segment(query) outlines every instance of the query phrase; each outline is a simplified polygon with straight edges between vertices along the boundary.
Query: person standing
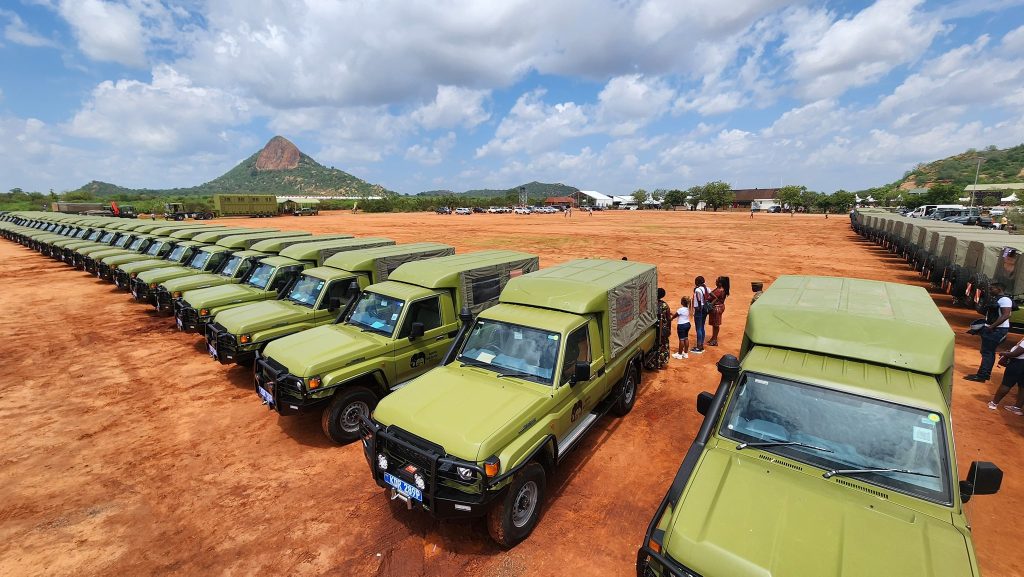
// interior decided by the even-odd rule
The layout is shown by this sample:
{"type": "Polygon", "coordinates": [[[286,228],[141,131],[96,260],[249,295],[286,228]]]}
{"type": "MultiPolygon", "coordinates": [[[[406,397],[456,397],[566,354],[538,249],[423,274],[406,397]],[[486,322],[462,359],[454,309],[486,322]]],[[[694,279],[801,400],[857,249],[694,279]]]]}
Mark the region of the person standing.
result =
{"type": "Polygon", "coordinates": [[[664,298],[667,292],[660,286],[657,290],[658,299],[657,306],[657,321],[656,346],[649,356],[647,364],[647,369],[661,369],[667,366],[669,361],[671,350],[670,342],[672,313],[664,298]]]}
{"type": "Polygon", "coordinates": [[[688,358],[689,344],[688,335],[691,327],[690,318],[690,299],[685,296],[681,298],[680,307],[673,316],[677,321],[678,352],[672,355],[675,359],[684,359],[688,358]]]}
{"type": "Polygon", "coordinates": [[[1001,283],[995,282],[990,285],[991,296],[996,299],[995,304],[991,305],[987,317],[988,323],[980,329],[981,343],[981,355],[982,359],[977,373],[965,376],[965,380],[976,382],[985,382],[990,378],[996,355],[996,350],[1001,342],[1006,338],[1010,326],[1009,319],[1012,309],[1012,300],[1003,294],[1004,287],[1001,283]]]}
{"type": "Polygon", "coordinates": [[[712,336],[708,343],[711,346],[718,346],[718,339],[720,327],[725,309],[725,301],[730,293],[729,288],[730,284],[729,277],[724,276],[720,276],[715,280],[716,288],[710,293],[714,296],[712,310],[709,316],[709,323],[712,328],[712,336]]]}
{"type": "Polygon", "coordinates": [[[705,339],[705,324],[708,315],[713,307],[713,296],[711,290],[707,287],[706,282],[703,276],[696,276],[694,283],[695,286],[692,301],[693,313],[692,315],[696,338],[696,345],[690,352],[696,354],[702,354],[704,351],[705,339]]]}
{"type": "Polygon", "coordinates": [[[1008,351],[999,354],[1006,362],[1002,383],[988,404],[989,409],[994,410],[998,409],[999,404],[1015,385],[1018,389],[1016,405],[1006,405],[1004,409],[1019,416],[1024,415],[1024,376],[1024,338],[1008,351]]]}

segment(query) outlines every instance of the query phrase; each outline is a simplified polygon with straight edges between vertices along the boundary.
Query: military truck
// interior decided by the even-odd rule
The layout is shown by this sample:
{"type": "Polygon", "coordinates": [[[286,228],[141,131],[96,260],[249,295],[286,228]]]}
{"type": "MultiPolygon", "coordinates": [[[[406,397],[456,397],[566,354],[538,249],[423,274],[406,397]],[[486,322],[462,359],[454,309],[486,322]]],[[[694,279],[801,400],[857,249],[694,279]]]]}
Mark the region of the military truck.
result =
{"type": "Polygon", "coordinates": [[[652,265],[630,261],[591,259],[572,261],[511,280],[501,294],[499,303],[464,325],[463,339],[454,345],[441,365],[380,401],[370,419],[362,419],[361,433],[366,457],[375,482],[408,507],[421,509],[438,518],[486,516],[489,535],[501,546],[509,549],[530,535],[544,504],[546,480],[605,412],[626,416],[635,401],[645,357],[655,348],[657,269],[652,265]]]}
{"type": "Polygon", "coordinates": [[[51,246],[57,249],[57,258],[67,264],[73,264],[73,258],[76,250],[87,247],[104,246],[110,246],[116,239],[119,236],[118,225],[112,225],[108,224],[100,228],[95,229],[90,235],[80,240],[54,242],[51,246]]]}
{"type": "MultiPolygon", "coordinates": [[[[359,416],[367,416],[380,398],[437,364],[451,344],[461,323],[458,311],[464,306],[479,312],[497,303],[497,296],[510,279],[538,269],[539,261],[535,255],[516,251],[490,250],[402,264],[383,282],[369,285],[335,324],[315,328],[272,342],[258,360],[256,367],[256,392],[269,407],[284,415],[316,411],[322,414],[321,423],[326,435],[339,444],[358,439],[359,416]]],[[[357,262],[337,264],[356,269],[368,267],[357,262]]]]}
{"type": "MultiPolygon", "coordinates": [[[[97,277],[112,280],[118,288],[130,291],[133,275],[143,271],[136,268],[129,270],[124,267],[145,261],[165,259],[176,247],[186,241],[192,241],[191,246],[204,246],[216,240],[235,233],[238,229],[219,229],[203,225],[183,224],[165,224],[153,230],[148,234],[154,238],[149,239],[140,248],[133,252],[105,257],[96,264],[97,277]]],[[[165,266],[172,266],[176,263],[169,263],[150,268],[157,268],[165,266]]],[[[191,259],[192,250],[182,258],[191,259]]]]}
{"type": "MultiPolygon", "coordinates": [[[[120,249],[110,248],[104,250],[92,252],[85,257],[83,266],[85,270],[98,276],[100,262],[107,257],[129,254],[139,254],[145,251],[148,246],[148,242],[157,237],[169,235],[177,230],[174,226],[170,226],[165,223],[152,223],[133,230],[133,239],[128,245],[120,249]]],[[[215,242],[221,238],[234,234],[241,234],[249,232],[257,232],[257,229],[216,229],[212,227],[208,230],[204,228],[202,233],[195,234],[192,238],[200,242],[215,242]]]]}
{"type": "Polygon", "coordinates": [[[455,254],[453,247],[437,243],[419,243],[415,244],[388,246],[338,253],[325,260],[323,266],[307,269],[289,286],[283,298],[249,304],[220,312],[206,328],[206,339],[210,351],[217,351],[213,358],[224,364],[233,363],[251,365],[255,355],[272,341],[301,331],[333,322],[352,296],[368,285],[387,280],[389,272],[403,263],[455,254]]]}
{"type": "Polygon", "coordinates": [[[1006,248],[1024,249],[1024,239],[1012,236],[979,240],[971,240],[968,244],[965,260],[961,272],[961,281],[966,279],[966,283],[963,293],[953,292],[954,303],[974,308],[979,301],[983,290],[993,279],[996,273],[1000,258],[1006,248]]]}
{"type": "MultiPolygon", "coordinates": [[[[321,242],[325,240],[353,238],[346,234],[269,238],[253,243],[245,242],[240,244],[236,238],[229,243],[237,246],[227,247],[234,250],[222,263],[219,267],[211,272],[191,274],[161,282],[156,290],[156,307],[159,312],[167,311],[173,313],[176,309],[176,304],[185,292],[215,286],[239,283],[257,262],[266,257],[275,255],[285,248],[292,245],[313,242],[321,242]]],[[[218,245],[225,246],[222,242],[218,240],[218,245]]]]}
{"type": "MultiPolygon", "coordinates": [[[[214,244],[200,244],[199,249],[185,262],[179,266],[162,267],[139,273],[131,282],[130,290],[135,300],[152,304],[161,312],[172,312],[172,304],[170,299],[162,303],[157,300],[158,287],[162,282],[185,276],[214,271],[223,263],[231,250],[244,249],[261,240],[272,238],[290,238],[311,237],[311,233],[300,231],[274,231],[248,234],[234,234],[230,232],[218,238],[214,244]]],[[[197,235],[194,242],[200,242],[197,235]]]]}
{"type": "Polygon", "coordinates": [[[750,307],[739,358],[725,354],[717,364],[722,377],[716,393],[700,392],[696,404],[703,421],[649,527],[637,555],[637,577],[680,575],[724,576],[803,575],[821,577],[845,575],[958,576],[979,574],[964,504],[972,496],[997,492],[1003,473],[992,463],[973,462],[966,480],[958,482],[950,416],[955,336],[924,288],[892,283],[831,277],[782,276],[750,307]]]}
{"type": "Polygon", "coordinates": [[[284,248],[279,255],[263,258],[243,279],[240,283],[217,286],[185,292],[174,305],[176,321],[179,330],[193,332],[205,335],[205,328],[220,311],[255,302],[278,298],[297,276],[305,269],[323,265],[324,261],[332,255],[341,252],[395,244],[394,240],[383,238],[348,238],[296,244],[284,248]]]}

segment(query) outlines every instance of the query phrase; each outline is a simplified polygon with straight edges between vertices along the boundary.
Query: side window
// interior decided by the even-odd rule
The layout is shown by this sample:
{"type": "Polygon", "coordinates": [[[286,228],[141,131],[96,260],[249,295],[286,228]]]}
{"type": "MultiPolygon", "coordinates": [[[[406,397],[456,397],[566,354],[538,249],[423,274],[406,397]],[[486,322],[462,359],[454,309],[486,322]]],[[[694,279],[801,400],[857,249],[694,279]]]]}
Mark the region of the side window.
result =
{"type": "Polygon", "coordinates": [[[238,265],[238,269],[235,274],[235,278],[245,278],[252,268],[254,263],[253,259],[246,259],[238,265]]]}
{"type": "Polygon", "coordinates": [[[206,266],[205,270],[213,271],[218,269],[223,261],[227,258],[227,252],[220,252],[212,254],[206,266]]]}
{"type": "Polygon", "coordinates": [[[411,304],[406,316],[405,321],[399,334],[398,338],[405,338],[409,336],[413,323],[418,322],[422,323],[426,332],[441,326],[441,316],[439,302],[439,297],[435,296],[420,300],[411,304]]]}
{"type": "Polygon", "coordinates": [[[288,267],[280,270],[275,278],[274,277],[273,283],[270,289],[280,292],[294,279],[298,271],[298,269],[294,267],[288,267]]]}
{"type": "Polygon", "coordinates": [[[583,326],[571,333],[566,341],[565,355],[561,375],[560,384],[568,383],[575,371],[575,366],[576,362],[591,362],[591,353],[588,326],[583,326]]]}
{"type": "Polygon", "coordinates": [[[324,297],[318,307],[320,309],[328,309],[332,298],[336,298],[340,299],[341,306],[344,307],[347,301],[346,295],[348,286],[352,282],[348,279],[335,281],[330,284],[325,292],[324,297]]]}

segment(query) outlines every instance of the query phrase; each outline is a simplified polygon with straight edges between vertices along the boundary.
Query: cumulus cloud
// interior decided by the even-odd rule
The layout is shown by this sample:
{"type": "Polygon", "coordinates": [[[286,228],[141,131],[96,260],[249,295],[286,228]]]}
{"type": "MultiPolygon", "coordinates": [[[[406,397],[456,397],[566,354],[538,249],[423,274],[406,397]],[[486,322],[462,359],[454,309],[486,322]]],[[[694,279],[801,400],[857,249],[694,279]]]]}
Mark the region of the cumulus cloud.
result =
{"type": "Polygon", "coordinates": [[[598,104],[596,115],[598,122],[607,125],[611,134],[630,134],[668,111],[676,92],[660,78],[640,75],[629,75],[612,78],[597,95],[598,104]]]}
{"type": "Polygon", "coordinates": [[[568,102],[549,105],[543,101],[545,90],[535,90],[520,97],[508,115],[502,121],[496,130],[494,138],[476,151],[477,159],[494,154],[508,154],[520,152],[539,153],[554,149],[565,140],[595,132],[591,121],[583,107],[573,102],[568,102]]]}
{"type": "Polygon", "coordinates": [[[99,0],[60,0],[58,7],[59,13],[67,21],[73,32],[83,53],[93,60],[114,62],[133,67],[140,67],[146,64],[146,42],[142,24],[138,13],[125,5],[99,0]]]}
{"type": "Polygon", "coordinates": [[[443,161],[446,153],[453,147],[456,141],[456,136],[454,132],[449,132],[444,136],[437,139],[432,142],[425,145],[417,144],[409,147],[406,151],[405,159],[413,161],[425,165],[437,165],[443,161]]]}
{"type": "Polygon", "coordinates": [[[13,43],[31,47],[56,47],[56,43],[52,40],[33,32],[16,13],[6,10],[0,10],[0,19],[6,19],[7,23],[3,29],[3,38],[8,41],[13,43]]]}
{"type": "Polygon", "coordinates": [[[489,119],[490,115],[484,108],[484,102],[490,94],[490,90],[475,90],[451,86],[438,86],[435,100],[413,111],[410,116],[418,124],[429,130],[440,128],[451,128],[459,126],[467,128],[472,128],[489,119]]]}

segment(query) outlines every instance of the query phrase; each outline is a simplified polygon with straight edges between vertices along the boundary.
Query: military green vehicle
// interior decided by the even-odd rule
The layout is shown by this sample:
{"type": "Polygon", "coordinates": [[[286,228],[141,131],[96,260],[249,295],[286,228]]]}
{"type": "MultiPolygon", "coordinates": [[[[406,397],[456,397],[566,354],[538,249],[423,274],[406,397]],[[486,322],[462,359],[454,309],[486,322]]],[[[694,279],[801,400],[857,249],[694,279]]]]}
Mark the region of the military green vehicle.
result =
{"type": "Polygon", "coordinates": [[[206,327],[220,311],[259,301],[274,299],[305,269],[320,266],[332,255],[341,252],[395,244],[394,240],[383,238],[344,238],[296,244],[284,248],[279,255],[264,258],[237,284],[228,284],[185,292],[175,304],[176,322],[179,330],[206,334],[206,327]]]}
{"type": "Polygon", "coordinates": [[[228,229],[213,229],[209,226],[177,223],[169,224],[164,222],[164,227],[153,230],[151,234],[160,235],[150,241],[147,248],[142,252],[118,255],[103,259],[97,266],[100,278],[105,278],[105,269],[109,269],[109,277],[119,289],[130,291],[132,287],[132,281],[138,273],[156,268],[168,267],[188,261],[193,255],[196,248],[205,246],[223,237],[232,235],[235,231],[228,229]],[[146,266],[137,264],[142,262],[167,259],[180,246],[188,247],[187,254],[175,256],[186,260],[167,263],[149,263],[155,266],[146,266]]]}
{"type": "Polygon", "coordinates": [[[969,241],[964,263],[960,273],[960,281],[966,280],[963,293],[958,292],[955,285],[953,294],[954,303],[973,308],[980,302],[983,289],[987,287],[996,274],[1001,256],[1007,248],[1020,250],[1024,248],[1024,238],[1017,236],[1007,236],[969,241]]]}
{"type": "MultiPolygon", "coordinates": [[[[111,248],[90,252],[84,259],[83,267],[86,271],[102,277],[99,273],[100,264],[105,258],[115,256],[130,254],[139,254],[145,252],[149,242],[153,239],[160,236],[167,236],[177,231],[175,227],[168,227],[166,223],[146,223],[145,225],[134,230],[132,240],[122,248],[111,248]]],[[[211,230],[201,229],[205,232],[194,235],[193,239],[202,242],[212,242],[219,238],[231,234],[230,229],[215,230],[211,226],[211,230]]],[[[237,232],[240,229],[232,229],[237,232]]]]}
{"type": "Polygon", "coordinates": [[[224,262],[231,250],[244,249],[261,240],[272,238],[290,238],[311,237],[311,233],[299,231],[283,231],[261,232],[249,234],[238,234],[231,231],[224,233],[218,233],[214,237],[210,233],[196,236],[192,241],[216,244],[203,244],[183,265],[160,268],[139,273],[131,282],[130,290],[135,300],[152,304],[161,312],[173,312],[171,299],[161,304],[157,299],[158,288],[161,283],[180,277],[214,271],[224,262]],[[201,236],[207,240],[200,241],[201,236]]]}
{"type": "Polygon", "coordinates": [[[650,525],[637,555],[637,576],[726,576],[805,575],[810,576],[889,575],[906,577],[979,575],[969,524],[962,505],[972,496],[997,492],[1003,473],[992,463],[973,462],[967,480],[958,482],[950,415],[955,335],[924,288],[892,283],[831,277],[782,276],[750,308],[739,359],[725,354],[717,365],[723,376],[716,393],[700,393],[696,407],[704,420],[650,525]]]}
{"type": "Polygon", "coordinates": [[[22,237],[24,240],[23,244],[39,252],[43,252],[43,248],[48,243],[54,241],[73,237],[81,228],[80,224],[69,222],[52,222],[36,228],[26,228],[22,237]]]}
{"type": "Polygon", "coordinates": [[[419,243],[415,244],[388,246],[338,253],[325,260],[323,266],[306,269],[287,289],[283,298],[249,304],[220,312],[206,328],[206,341],[214,359],[224,364],[233,363],[250,365],[258,351],[263,350],[269,342],[297,332],[334,322],[340,311],[359,290],[371,284],[387,280],[389,272],[403,263],[455,254],[453,247],[437,243],[419,243]]]}
{"type": "Polygon", "coordinates": [[[116,229],[109,225],[95,229],[87,236],[81,239],[62,241],[57,241],[51,244],[52,249],[57,252],[53,256],[67,264],[72,264],[74,251],[80,248],[92,246],[109,246],[116,238],[119,233],[116,229]]]}
{"type": "MultiPolygon", "coordinates": [[[[385,281],[369,285],[334,324],[318,327],[270,343],[258,360],[256,368],[256,391],[266,405],[283,415],[317,411],[322,413],[322,427],[327,436],[340,444],[358,439],[359,416],[367,416],[380,398],[439,363],[444,353],[451,345],[461,322],[459,312],[465,305],[477,313],[497,303],[497,297],[509,279],[536,270],[540,264],[537,256],[517,251],[490,250],[401,264],[385,281]]],[[[335,262],[339,265],[354,270],[370,268],[371,262],[335,262]]],[[[376,265],[386,265],[386,259],[376,265]]]]}
{"type": "Polygon", "coordinates": [[[92,235],[99,226],[94,219],[78,221],[72,228],[66,229],[58,234],[53,233],[45,236],[35,236],[34,243],[37,250],[43,254],[59,260],[60,256],[59,247],[63,244],[83,240],[92,235]]]}
{"type": "MultiPolygon", "coordinates": [[[[275,255],[290,245],[334,239],[353,238],[346,234],[332,234],[334,235],[306,236],[264,239],[254,243],[245,242],[239,243],[239,239],[233,239],[229,242],[238,246],[226,247],[234,251],[212,272],[193,274],[176,278],[161,282],[156,290],[156,307],[158,311],[174,313],[183,294],[188,291],[222,285],[239,283],[257,262],[266,257],[275,255]]],[[[225,246],[222,241],[218,241],[218,245],[225,246]]]]}
{"type": "Polygon", "coordinates": [[[147,271],[179,265],[189,262],[198,250],[206,244],[195,241],[185,240],[171,243],[170,249],[163,258],[154,258],[121,264],[114,273],[115,283],[118,287],[130,291],[137,301],[136,293],[141,287],[135,281],[138,275],[147,271]]]}
{"type": "MultiPolygon", "coordinates": [[[[94,263],[93,254],[110,253],[111,251],[124,250],[133,244],[135,240],[143,237],[144,233],[134,230],[136,228],[140,227],[140,223],[135,221],[130,221],[131,231],[127,228],[118,231],[114,238],[109,245],[99,245],[82,247],[75,250],[72,256],[72,265],[83,270],[88,270],[90,262],[94,263]]],[[[142,228],[151,227],[142,223],[142,228]]]]}
{"type": "Polygon", "coordinates": [[[636,399],[644,359],[655,347],[657,270],[653,265],[629,261],[593,259],[572,261],[511,280],[500,295],[500,303],[465,324],[463,341],[455,343],[441,365],[380,401],[370,419],[363,419],[361,429],[365,453],[375,482],[411,508],[423,509],[436,518],[486,517],[489,534],[501,547],[510,548],[529,536],[544,504],[546,480],[605,412],[624,417],[631,409],[636,399]]]}

